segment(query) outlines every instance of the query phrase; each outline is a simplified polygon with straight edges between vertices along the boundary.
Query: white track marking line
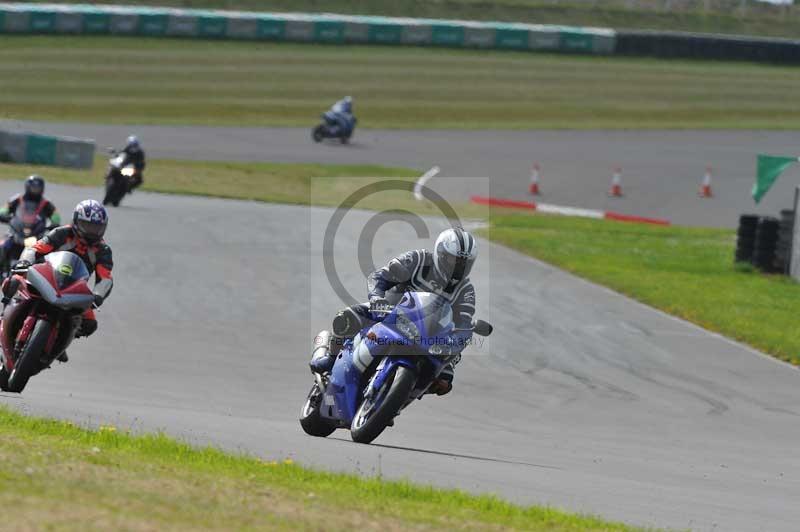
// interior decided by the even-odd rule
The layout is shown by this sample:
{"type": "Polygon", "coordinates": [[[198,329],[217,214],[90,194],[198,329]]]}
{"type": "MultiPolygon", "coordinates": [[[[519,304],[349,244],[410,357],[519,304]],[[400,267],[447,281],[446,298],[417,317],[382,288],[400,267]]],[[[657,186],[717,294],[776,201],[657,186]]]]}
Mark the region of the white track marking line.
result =
{"type": "Polygon", "coordinates": [[[603,211],[555,205],[550,204],[536,203],[536,211],[553,214],[600,219],[604,218],[605,214],[603,211]]]}
{"type": "Polygon", "coordinates": [[[440,172],[440,168],[438,166],[434,166],[426,172],[419,178],[415,184],[413,192],[416,200],[421,202],[424,198],[422,194],[422,188],[426,182],[435,176],[440,172]]]}

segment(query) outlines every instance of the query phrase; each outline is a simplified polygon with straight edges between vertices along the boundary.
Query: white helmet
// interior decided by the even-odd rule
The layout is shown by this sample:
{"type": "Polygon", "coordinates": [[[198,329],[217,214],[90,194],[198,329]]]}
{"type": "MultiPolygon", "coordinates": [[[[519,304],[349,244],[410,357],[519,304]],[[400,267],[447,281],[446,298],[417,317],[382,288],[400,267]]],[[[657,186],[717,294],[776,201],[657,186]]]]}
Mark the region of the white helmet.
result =
{"type": "Polygon", "coordinates": [[[130,149],[133,151],[138,151],[140,148],[140,144],[138,138],[134,135],[132,135],[127,138],[126,143],[126,148],[130,149]]]}
{"type": "Polygon", "coordinates": [[[444,230],[437,238],[434,247],[434,267],[440,278],[446,280],[446,284],[450,286],[455,285],[468,277],[477,257],[477,241],[471,234],[459,227],[444,230]]]}

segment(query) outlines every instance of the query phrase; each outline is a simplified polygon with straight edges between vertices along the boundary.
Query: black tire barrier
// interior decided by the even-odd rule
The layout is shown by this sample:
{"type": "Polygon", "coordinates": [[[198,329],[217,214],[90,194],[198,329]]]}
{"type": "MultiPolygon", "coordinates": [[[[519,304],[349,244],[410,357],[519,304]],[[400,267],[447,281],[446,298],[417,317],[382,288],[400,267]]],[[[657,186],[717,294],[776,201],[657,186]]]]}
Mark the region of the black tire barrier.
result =
{"type": "Polygon", "coordinates": [[[790,266],[794,224],[795,220],[795,214],[793,209],[784,209],[780,211],[780,221],[774,263],[775,270],[786,274],[789,273],[790,266]]]}
{"type": "Polygon", "coordinates": [[[780,226],[780,222],[777,218],[767,217],[763,217],[759,219],[756,231],[754,250],[751,263],[757,268],[766,273],[774,273],[782,270],[776,269],[776,249],[778,238],[778,233],[780,226]]]}
{"type": "Polygon", "coordinates": [[[800,63],[800,41],[788,39],[696,33],[628,30],[617,31],[616,54],[673,58],[715,59],[784,63],[800,63]]]}
{"type": "Polygon", "coordinates": [[[740,216],[739,221],[739,230],[752,230],[754,233],[757,228],[760,216],[751,214],[745,214],[740,216]]]}
{"type": "Polygon", "coordinates": [[[748,263],[752,263],[755,251],[756,235],[759,219],[759,215],[744,214],[739,217],[739,226],[737,230],[737,240],[734,261],[737,263],[741,262],[748,263]]]}

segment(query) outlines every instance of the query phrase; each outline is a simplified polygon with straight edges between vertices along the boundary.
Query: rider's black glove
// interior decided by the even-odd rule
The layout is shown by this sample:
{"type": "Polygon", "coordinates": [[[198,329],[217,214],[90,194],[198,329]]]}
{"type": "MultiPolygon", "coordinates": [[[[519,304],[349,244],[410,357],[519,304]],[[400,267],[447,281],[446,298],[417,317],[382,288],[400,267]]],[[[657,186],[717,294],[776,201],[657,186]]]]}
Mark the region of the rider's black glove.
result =
{"type": "Polygon", "coordinates": [[[15,264],[14,269],[15,270],[27,270],[32,264],[32,263],[26,260],[20,260],[15,264]]]}
{"type": "Polygon", "coordinates": [[[94,308],[98,308],[103,304],[104,300],[103,296],[102,296],[98,294],[94,294],[94,308]]]}
{"type": "Polygon", "coordinates": [[[370,299],[370,312],[381,317],[385,316],[387,314],[392,311],[392,306],[385,298],[381,297],[374,297],[370,299]]]}

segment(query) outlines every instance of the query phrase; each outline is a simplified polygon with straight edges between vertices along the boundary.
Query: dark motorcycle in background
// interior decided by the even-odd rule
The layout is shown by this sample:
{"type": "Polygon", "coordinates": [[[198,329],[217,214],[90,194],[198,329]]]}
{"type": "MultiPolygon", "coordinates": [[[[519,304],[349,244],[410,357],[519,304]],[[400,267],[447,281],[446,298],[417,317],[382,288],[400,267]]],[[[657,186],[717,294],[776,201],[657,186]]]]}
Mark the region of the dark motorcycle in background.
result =
{"type": "Polygon", "coordinates": [[[314,141],[318,143],[326,139],[337,139],[343,144],[347,144],[352,136],[354,132],[357,119],[351,115],[347,118],[329,111],[322,115],[323,121],[312,130],[312,137],[314,141]]]}
{"type": "Polygon", "coordinates": [[[82,314],[94,305],[94,295],[89,285],[90,274],[82,259],[76,254],[66,251],[47,254],[43,263],[33,265],[25,270],[13,270],[11,276],[1,285],[4,298],[13,298],[5,308],[0,323],[0,352],[2,364],[0,368],[0,390],[21,393],[31,377],[50,366],[56,357],[68,348],[82,320],[82,314]]]}
{"type": "Polygon", "coordinates": [[[46,221],[40,214],[42,203],[26,201],[21,201],[18,206],[13,216],[5,215],[0,217],[0,222],[9,224],[9,232],[5,240],[0,245],[0,278],[6,278],[15,265],[24,249],[31,247],[45,234],[48,229],[46,221]]]}
{"type": "Polygon", "coordinates": [[[120,153],[112,149],[109,150],[112,156],[109,160],[109,167],[105,179],[105,195],[102,204],[117,207],[126,194],[130,193],[138,176],[138,172],[133,164],[127,163],[127,158],[125,153],[120,153]]]}

